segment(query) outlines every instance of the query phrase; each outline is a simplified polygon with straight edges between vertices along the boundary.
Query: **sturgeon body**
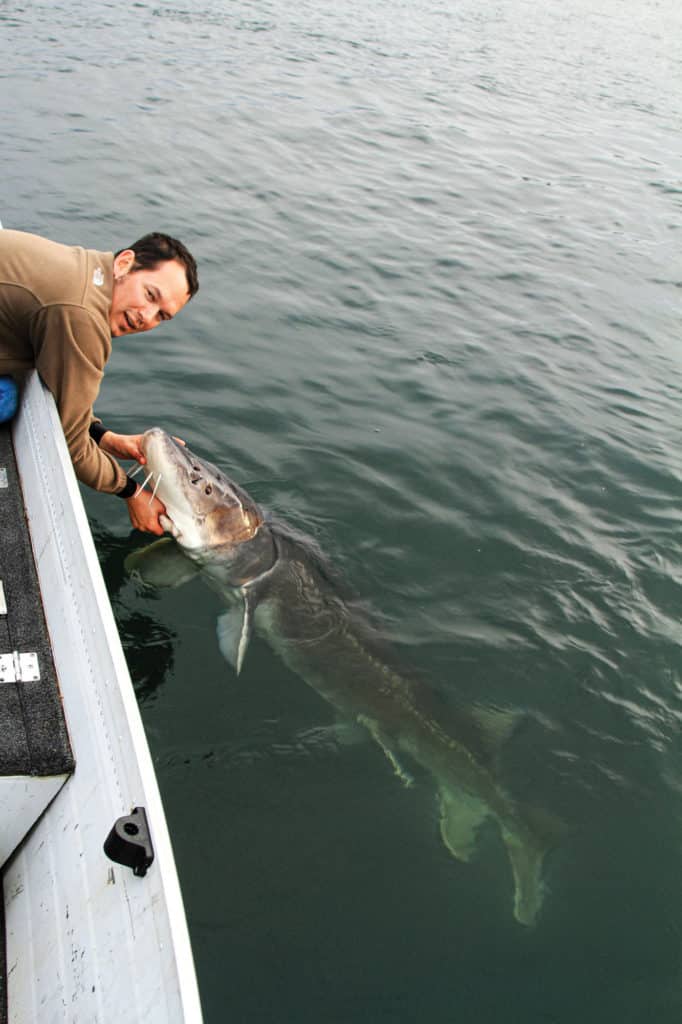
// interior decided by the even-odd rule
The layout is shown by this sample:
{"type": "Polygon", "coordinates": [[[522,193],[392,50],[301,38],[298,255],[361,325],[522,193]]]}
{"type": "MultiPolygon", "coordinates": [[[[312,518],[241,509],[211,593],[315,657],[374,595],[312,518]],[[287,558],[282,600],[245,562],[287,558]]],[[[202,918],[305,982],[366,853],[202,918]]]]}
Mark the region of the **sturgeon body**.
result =
{"type": "Polygon", "coordinates": [[[496,820],[509,855],[514,883],[514,915],[522,925],[535,922],[543,897],[542,865],[550,844],[549,818],[511,798],[496,775],[485,727],[453,709],[433,688],[405,676],[394,666],[376,632],[339,593],[323,560],[307,539],[268,519],[250,496],[219,469],[198,457],[157,427],[143,435],[147,470],[156,477],[156,491],[166,507],[165,527],[174,537],[182,552],[167,538],[132,556],[130,563],[147,582],[175,584],[199,571],[222,596],[227,608],[218,621],[218,639],[223,654],[239,673],[254,630],[270,644],[287,666],[323,697],[343,719],[361,724],[380,746],[403,781],[410,782],[402,762],[406,755],[433,776],[439,805],[441,835],[447,848],[459,860],[469,861],[475,849],[477,830],[488,817],[496,820]]]}

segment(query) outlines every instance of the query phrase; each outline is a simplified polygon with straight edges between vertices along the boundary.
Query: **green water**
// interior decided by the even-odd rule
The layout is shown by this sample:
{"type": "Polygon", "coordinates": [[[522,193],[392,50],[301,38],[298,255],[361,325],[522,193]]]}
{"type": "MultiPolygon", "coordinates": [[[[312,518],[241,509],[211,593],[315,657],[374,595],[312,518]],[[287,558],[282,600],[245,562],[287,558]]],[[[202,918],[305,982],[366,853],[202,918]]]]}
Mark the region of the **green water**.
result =
{"type": "Polygon", "coordinates": [[[113,250],[156,228],[181,236],[198,257],[202,290],[172,326],[115,345],[97,412],[121,432],[162,424],[226,470],[260,502],[315,538],[356,591],[380,614],[400,660],[455,702],[521,711],[522,723],[502,753],[500,771],[510,792],[561,817],[568,829],[547,864],[547,896],[537,927],[525,930],[512,919],[512,879],[497,829],[485,826],[471,864],[454,862],[440,841],[433,786],[425,776],[405,790],[376,744],[338,745],[329,734],[332,710],[260,641],[254,641],[239,680],[220,655],[214,631],[221,600],[198,580],[176,590],[144,592],[124,573],[123,558],[146,540],[129,532],[123,503],[87,492],[85,496],[164,797],[186,905],[206,1019],[211,1022],[614,1022],[679,1021],[682,803],[680,616],[682,601],[679,312],[682,205],[682,12],[674,0],[568,2],[380,0],[372,5],[196,0],[192,3],[32,3],[0,0],[1,220],[64,241],[113,250]]]}

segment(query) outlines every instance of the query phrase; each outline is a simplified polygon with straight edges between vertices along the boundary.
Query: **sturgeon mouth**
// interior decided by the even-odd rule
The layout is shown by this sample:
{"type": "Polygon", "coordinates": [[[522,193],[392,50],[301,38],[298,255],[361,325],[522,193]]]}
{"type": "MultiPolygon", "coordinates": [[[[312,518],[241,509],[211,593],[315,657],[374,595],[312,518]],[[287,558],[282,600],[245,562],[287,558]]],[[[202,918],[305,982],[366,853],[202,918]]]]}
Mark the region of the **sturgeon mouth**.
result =
{"type": "MultiPolygon", "coordinates": [[[[152,472],[149,472],[147,476],[140,485],[140,489],[133,497],[137,497],[144,492],[147,484],[156,475],[152,472]]],[[[151,505],[162,479],[162,473],[157,473],[155,483],[149,499],[149,504],[151,505]]],[[[135,469],[128,473],[129,477],[133,478],[145,468],[145,464],[139,463],[135,469]]]]}

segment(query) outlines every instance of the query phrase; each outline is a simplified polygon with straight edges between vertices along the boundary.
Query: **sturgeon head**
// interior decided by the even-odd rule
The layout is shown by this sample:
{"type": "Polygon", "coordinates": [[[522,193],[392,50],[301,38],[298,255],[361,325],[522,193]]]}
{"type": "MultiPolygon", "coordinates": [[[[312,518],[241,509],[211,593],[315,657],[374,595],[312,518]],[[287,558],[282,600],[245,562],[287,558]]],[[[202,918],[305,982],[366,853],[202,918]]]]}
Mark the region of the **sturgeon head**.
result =
{"type": "Polygon", "coordinates": [[[176,586],[200,571],[227,599],[229,609],[218,619],[218,637],[221,650],[236,671],[240,671],[252,632],[255,610],[278,563],[278,548],[261,510],[255,501],[222,471],[174,440],[161,428],[152,428],[143,435],[141,445],[146,461],[146,469],[155,479],[155,491],[167,510],[160,523],[175,539],[189,559],[185,558],[164,539],[129,557],[126,565],[146,582],[176,586]]]}
{"type": "Polygon", "coordinates": [[[176,442],[162,428],[154,427],[143,435],[141,444],[146,460],[146,468],[156,479],[155,492],[166,507],[166,516],[161,518],[161,523],[189,553],[218,548],[227,549],[236,548],[255,539],[263,523],[262,512],[250,496],[216,467],[176,442]]]}
{"type": "Polygon", "coordinates": [[[256,502],[221,470],[174,440],[159,427],[148,430],[143,436],[141,444],[149,474],[155,478],[154,490],[166,507],[166,513],[160,517],[161,524],[190,558],[204,568],[214,583],[227,588],[241,587],[256,580],[273,567],[277,559],[276,545],[262,511],[256,502]]]}

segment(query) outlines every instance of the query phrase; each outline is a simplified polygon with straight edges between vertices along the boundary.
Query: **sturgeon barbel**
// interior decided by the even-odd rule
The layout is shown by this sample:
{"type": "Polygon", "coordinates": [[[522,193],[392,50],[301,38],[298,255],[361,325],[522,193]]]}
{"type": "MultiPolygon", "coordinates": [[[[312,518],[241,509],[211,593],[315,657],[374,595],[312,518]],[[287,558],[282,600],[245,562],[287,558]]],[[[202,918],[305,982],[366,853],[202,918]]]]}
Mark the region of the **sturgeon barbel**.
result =
{"type": "Polygon", "coordinates": [[[496,820],[508,852],[514,880],[514,915],[523,925],[535,922],[543,897],[542,865],[551,843],[550,816],[519,803],[504,788],[495,771],[484,728],[472,733],[472,719],[458,713],[430,687],[389,666],[386,650],[369,624],[342,599],[312,542],[267,517],[255,501],[226,474],[175,441],[159,427],[145,432],[142,443],[148,473],[155,477],[155,490],[167,510],[161,524],[173,535],[182,552],[167,538],[132,556],[128,564],[149,582],[175,583],[200,571],[222,596],[228,606],[217,622],[220,650],[239,673],[254,630],[265,638],[286,664],[335,708],[338,714],[365,727],[405,782],[409,777],[400,764],[405,755],[427,770],[434,779],[439,804],[441,836],[455,858],[468,861],[474,852],[477,830],[488,817],[496,820]]]}

